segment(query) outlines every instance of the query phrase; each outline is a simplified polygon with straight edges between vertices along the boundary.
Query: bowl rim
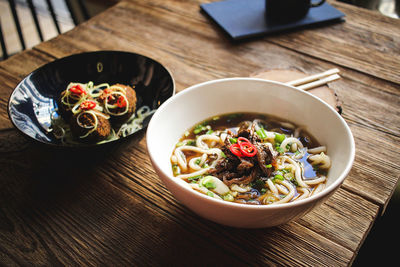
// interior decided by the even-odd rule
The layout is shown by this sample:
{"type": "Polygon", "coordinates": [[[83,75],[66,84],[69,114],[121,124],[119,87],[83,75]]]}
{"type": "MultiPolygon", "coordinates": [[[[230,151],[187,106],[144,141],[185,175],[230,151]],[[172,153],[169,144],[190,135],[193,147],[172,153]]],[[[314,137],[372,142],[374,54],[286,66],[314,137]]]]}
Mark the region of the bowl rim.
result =
{"type": "MultiPolygon", "coordinates": [[[[50,147],[63,148],[73,148],[105,146],[125,139],[135,134],[135,133],[119,139],[99,144],[85,144],[85,143],[74,145],[66,145],[49,142],[42,140],[37,139],[31,136],[26,133],[15,123],[11,114],[11,103],[13,95],[23,82],[29,77],[40,71],[45,68],[47,68],[53,64],[55,64],[60,61],[67,60],[70,58],[84,55],[104,53],[107,54],[127,54],[139,56],[147,58],[155,62],[165,69],[165,70],[171,78],[172,84],[172,94],[167,100],[172,97],[176,94],[176,83],[171,71],[163,64],[162,65],[159,61],[145,55],[133,52],[118,50],[98,50],[96,51],[89,51],[71,54],[60,58],[57,58],[51,61],[46,63],[27,74],[22,78],[14,88],[9,95],[7,103],[7,112],[9,119],[14,127],[28,139],[38,143],[46,145],[50,147]]],[[[144,131],[145,127],[137,131],[138,132],[144,131]]]]}
{"type": "Polygon", "coordinates": [[[176,94],[168,99],[157,109],[149,123],[146,135],[146,140],[148,153],[152,163],[156,165],[157,169],[168,179],[171,179],[174,184],[190,194],[193,194],[204,199],[206,201],[218,205],[226,206],[239,209],[272,210],[286,208],[292,208],[318,202],[319,200],[329,196],[337,190],[344,181],[351,169],[353,165],[355,157],[355,144],[353,135],[348,125],[341,115],[329,105],[317,97],[308,92],[280,82],[258,78],[246,77],[234,77],[232,78],[226,78],[211,80],[193,85],[176,94]],[[152,146],[149,138],[149,132],[152,131],[153,125],[165,108],[181,97],[195,90],[200,90],[203,86],[207,86],[211,84],[222,83],[232,81],[252,81],[264,83],[274,84],[286,87],[288,89],[298,91],[313,98],[322,104],[332,112],[335,113],[335,117],[340,120],[346,131],[350,144],[350,157],[344,169],[335,181],[323,190],[315,195],[297,201],[285,203],[266,205],[251,205],[219,200],[196,191],[178,181],[171,175],[163,171],[153,157],[151,148],[152,146]]]}

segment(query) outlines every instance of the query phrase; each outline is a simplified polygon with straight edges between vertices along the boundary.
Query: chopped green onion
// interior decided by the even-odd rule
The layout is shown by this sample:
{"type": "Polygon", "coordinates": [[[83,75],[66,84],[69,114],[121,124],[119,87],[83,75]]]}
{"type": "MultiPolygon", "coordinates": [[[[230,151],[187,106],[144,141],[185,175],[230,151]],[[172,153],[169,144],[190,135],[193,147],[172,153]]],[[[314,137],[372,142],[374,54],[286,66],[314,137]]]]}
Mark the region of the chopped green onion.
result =
{"type": "Polygon", "coordinates": [[[230,202],[234,201],[234,197],[229,193],[228,193],[225,195],[221,197],[226,201],[230,201],[230,202]]]}
{"type": "Polygon", "coordinates": [[[209,177],[206,177],[200,181],[201,185],[207,188],[208,189],[214,189],[216,188],[216,184],[214,183],[213,178],[212,176],[207,176],[209,177]]]}
{"type": "Polygon", "coordinates": [[[203,127],[203,125],[199,124],[200,125],[196,125],[193,131],[196,135],[197,133],[198,135],[199,131],[200,133],[203,127]]]}
{"type": "Polygon", "coordinates": [[[282,143],[286,137],[284,136],[286,135],[282,134],[276,133],[275,136],[274,140],[276,141],[274,142],[281,143],[282,143]]]}
{"type": "Polygon", "coordinates": [[[284,150],[279,146],[275,148],[277,149],[276,150],[281,154],[285,153],[284,152],[284,150]]]}
{"type": "Polygon", "coordinates": [[[195,176],[188,178],[188,181],[192,181],[197,180],[203,177],[202,175],[199,175],[195,176]]]}
{"type": "Polygon", "coordinates": [[[262,128],[261,128],[256,131],[256,132],[259,137],[263,140],[267,138],[267,135],[264,129],[262,128]]]}
{"type": "Polygon", "coordinates": [[[227,157],[225,153],[222,151],[221,150],[221,155],[224,159],[225,158],[227,157]]]}
{"type": "Polygon", "coordinates": [[[212,189],[216,188],[216,187],[215,183],[211,181],[208,181],[202,184],[208,189],[212,189]]]}
{"type": "Polygon", "coordinates": [[[283,181],[284,179],[284,177],[282,175],[278,174],[277,173],[274,177],[274,179],[277,179],[283,181]]]}
{"type": "Polygon", "coordinates": [[[207,191],[207,195],[211,197],[214,197],[214,193],[210,191],[207,191]]]}
{"type": "Polygon", "coordinates": [[[179,164],[173,164],[172,167],[173,172],[174,176],[176,176],[180,174],[180,169],[178,165],[179,164]]]}
{"type": "Polygon", "coordinates": [[[268,164],[264,166],[267,168],[272,168],[272,164],[268,164]]]}
{"type": "Polygon", "coordinates": [[[195,135],[196,134],[197,134],[201,132],[203,130],[201,129],[196,129],[193,131],[195,135]]]}
{"type": "Polygon", "coordinates": [[[196,144],[197,143],[193,140],[190,140],[186,142],[186,145],[191,146],[195,146],[196,144]]]}
{"type": "Polygon", "coordinates": [[[184,145],[184,143],[182,142],[178,142],[176,145],[176,147],[179,147],[184,145]]]}
{"type": "Polygon", "coordinates": [[[209,129],[205,126],[201,124],[197,125],[196,125],[193,131],[194,134],[198,134],[203,131],[206,130],[207,130],[209,129]]]}
{"type": "Polygon", "coordinates": [[[195,162],[196,165],[199,165],[201,163],[201,159],[197,159],[195,162]]]}
{"type": "Polygon", "coordinates": [[[237,138],[229,138],[230,143],[232,144],[236,144],[237,142],[237,138]]]}
{"type": "Polygon", "coordinates": [[[265,188],[263,188],[259,191],[263,194],[265,194],[267,191],[267,189],[265,188]]]}

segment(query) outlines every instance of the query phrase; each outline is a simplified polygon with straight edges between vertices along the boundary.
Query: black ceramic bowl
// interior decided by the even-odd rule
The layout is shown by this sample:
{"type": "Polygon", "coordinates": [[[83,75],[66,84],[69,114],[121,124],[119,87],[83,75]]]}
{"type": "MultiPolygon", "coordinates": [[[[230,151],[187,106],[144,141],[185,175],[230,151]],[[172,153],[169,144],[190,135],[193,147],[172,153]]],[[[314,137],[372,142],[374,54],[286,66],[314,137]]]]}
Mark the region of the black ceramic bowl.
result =
{"type": "MultiPolygon", "coordinates": [[[[84,146],[85,144],[72,145],[63,143],[55,137],[51,130],[52,117],[57,109],[57,99],[70,82],[86,83],[92,81],[95,85],[103,83],[113,84],[117,83],[135,86],[137,98],[137,109],[145,105],[155,110],[165,101],[175,93],[174,81],[169,71],[159,63],[152,59],[139,54],[117,51],[98,51],[72,55],[67,57],[56,60],[41,67],[31,73],[19,83],[10,96],[8,107],[9,116],[14,126],[27,136],[39,142],[55,146],[84,146]]],[[[143,124],[143,128],[147,126],[148,118],[143,124]]]]}

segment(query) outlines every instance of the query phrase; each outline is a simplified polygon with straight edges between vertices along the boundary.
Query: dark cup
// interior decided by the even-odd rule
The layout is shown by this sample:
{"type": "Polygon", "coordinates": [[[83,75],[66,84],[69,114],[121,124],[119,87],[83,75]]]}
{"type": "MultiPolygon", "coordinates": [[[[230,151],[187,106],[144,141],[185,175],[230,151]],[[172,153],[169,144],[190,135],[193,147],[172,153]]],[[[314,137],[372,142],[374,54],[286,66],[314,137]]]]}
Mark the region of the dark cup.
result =
{"type": "Polygon", "coordinates": [[[310,0],[266,0],[266,17],[268,21],[275,22],[286,22],[295,21],[301,19],[306,16],[310,8],[317,7],[323,4],[325,0],[314,1],[310,0]]]}

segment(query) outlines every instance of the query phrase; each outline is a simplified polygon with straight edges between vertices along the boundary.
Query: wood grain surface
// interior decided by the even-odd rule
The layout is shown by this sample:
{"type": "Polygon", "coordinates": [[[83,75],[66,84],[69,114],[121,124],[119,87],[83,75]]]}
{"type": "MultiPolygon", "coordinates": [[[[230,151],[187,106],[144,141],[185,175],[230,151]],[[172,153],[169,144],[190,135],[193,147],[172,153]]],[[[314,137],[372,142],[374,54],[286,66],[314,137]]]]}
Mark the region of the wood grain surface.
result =
{"type": "Polygon", "coordinates": [[[199,11],[200,0],[133,0],[120,2],[112,8],[66,33],[0,63],[0,265],[97,265],[136,266],[240,265],[346,266],[351,264],[375,220],[384,210],[400,177],[399,155],[400,147],[400,79],[399,72],[400,52],[400,22],[363,9],[334,1],[327,1],[346,14],[346,22],[309,28],[262,37],[236,43],[230,40],[199,11]],[[121,50],[139,53],[157,60],[169,69],[174,77],[178,92],[193,84],[217,78],[247,76],[268,69],[294,69],[306,73],[316,73],[335,67],[340,68],[342,79],[330,84],[342,101],[343,117],[351,128],[356,144],[356,158],[353,168],[341,188],[323,204],[302,218],[281,226],[265,229],[238,229],[224,226],[202,219],[176,201],[155,174],[147,154],[144,131],[118,145],[92,151],[84,166],[75,165],[86,156],[69,151],[56,150],[30,142],[14,129],[7,116],[7,101],[13,89],[24,76],[52,60],[76,53],[97,50],[121,50]]]}

